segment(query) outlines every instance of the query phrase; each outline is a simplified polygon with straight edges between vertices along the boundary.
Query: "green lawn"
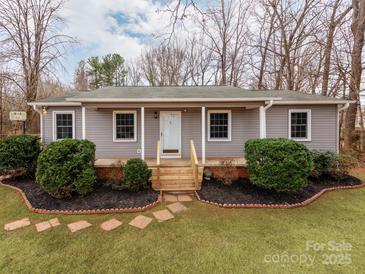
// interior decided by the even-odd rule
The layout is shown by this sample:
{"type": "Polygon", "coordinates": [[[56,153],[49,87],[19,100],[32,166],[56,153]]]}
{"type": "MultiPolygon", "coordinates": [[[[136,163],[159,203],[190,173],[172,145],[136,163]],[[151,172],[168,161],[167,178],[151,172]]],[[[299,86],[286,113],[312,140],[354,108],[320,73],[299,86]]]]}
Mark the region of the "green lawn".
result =
{"type": "MultiPolygon", "coordinates": [[[[342,190],[326,194],[313,204],[304,208],[279,210],[261,209],[222,209],[197,202],[187,203],[189,210],[179,215],[173,220],[162,223],[154,221],[144,230],[138,230],[126,224],[137,214],[123,214],[92,216],[58,216],[63,225],[38,234],[33,226],[11,232],[4,231],[2,227],[5,223],[29,216],[33,224],[56,216],[30,213],[22,202],[19,193],[0,186],[0,273],[7,273],[331,273],[360,273],[365,271],[365,217],[365,188],[354,190],[342,190]],[[350,251],[320,251],[306,250],[306,241],[325,243],[330,241],[351,243],[352,247],[350,251]],[[94,227],[72,234],[68,230],[65,224],[80,219],[84,219],[92,223],[94,227]],[[121,228],[111,232],[102,232],[98,225],[112,216],[124,222],[121,228]],[[277,263],[275,259],[284,254],[293,255],[290,263],[277,263]],[[350,256],[352,263],[345,265],[335,264],[343,256],[350,256]],[[314,265],[296,262],[297,255],[303,259],[314,258],[314,265]],[[324,256],[331,255],[332,264],[323,264],[324,256]],[[276,262],[266,262],[272,259],[276,262]]],[[[147,211],[144,215],[151,216],[151,211],[147,211]]],[[[358,175],[365,179],[365,173],[358,175]]]]}

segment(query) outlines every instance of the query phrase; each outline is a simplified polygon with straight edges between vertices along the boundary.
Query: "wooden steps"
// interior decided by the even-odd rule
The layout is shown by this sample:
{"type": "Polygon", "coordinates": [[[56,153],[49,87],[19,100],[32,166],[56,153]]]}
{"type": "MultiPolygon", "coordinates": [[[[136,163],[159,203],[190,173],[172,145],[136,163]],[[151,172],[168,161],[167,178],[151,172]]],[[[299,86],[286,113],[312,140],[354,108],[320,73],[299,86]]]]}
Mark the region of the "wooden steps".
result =
{"type": "Polygon", "coordinates": [[[151,168],[152,172],[152,186],[155,190],[166,191],[193,191],[201,188],[200,186],[203,174],[203,167],[199,168],[199,172],[198,176],[199,180],[199,186],[197,187],[195,186],[194,179],[193,170],[191,166],[177,167],[159,167],[160,177],[160,181],[157,180],[157,168],[155,167],[151,168]]]}

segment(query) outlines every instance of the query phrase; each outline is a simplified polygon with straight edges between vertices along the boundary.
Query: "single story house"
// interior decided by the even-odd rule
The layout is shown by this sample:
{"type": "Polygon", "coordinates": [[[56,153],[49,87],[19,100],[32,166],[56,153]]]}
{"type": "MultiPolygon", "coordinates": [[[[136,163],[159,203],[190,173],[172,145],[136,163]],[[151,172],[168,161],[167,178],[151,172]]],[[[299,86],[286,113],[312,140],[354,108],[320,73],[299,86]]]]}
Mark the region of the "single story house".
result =
{"type": "MultiPolygon", "coordinates": [[[[284,137],[298,141],[313,149],[332,150],[338,152],[339,136],[339,112],[347,107],[351,101],[284,90],[247,90],[230,86],[219,86],[145,87],[107,87],[92,91],[75,92],[61,97],[53,97],[29,103],[40,113],[40,137],[44,144],[66,138],[88,139],[96,144],[96,159],[124,159],[138,157],[154,163],[159,160],[172,163],[174,158],[191,160],[194,155],[199,165],[207,165],[209,160],[225,158],[243,159],[244,153],[244,143],[250,138],[284,137]]],[[[190,161],[186,166],[192,166],[190,161]]]]}

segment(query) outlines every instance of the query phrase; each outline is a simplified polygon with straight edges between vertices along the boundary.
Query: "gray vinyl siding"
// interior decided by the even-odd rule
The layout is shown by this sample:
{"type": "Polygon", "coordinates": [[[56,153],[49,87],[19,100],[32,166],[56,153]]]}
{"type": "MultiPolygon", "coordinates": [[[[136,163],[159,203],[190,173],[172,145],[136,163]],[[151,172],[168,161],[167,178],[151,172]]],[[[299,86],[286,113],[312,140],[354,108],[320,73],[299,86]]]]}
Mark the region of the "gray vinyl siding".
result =
{"type": "MultiPolygon", "coordinates": [[[[313,149],[337,150],[337,105],[274,106],[267,110],[266,118],[267,124],[267,137],[288,137],[289,109],[311,109],[311,141],[302,143],[313,149]]],[[[141,141],[141,115],[140,108],[127,108],[137,111],[137,142],[113,142],[113,113],[113,109],[100,109],[85,107],[86,138],[96,144],[96,158],[103,158],[140,157],[141,141]]],[[[208,141],[208,110],[225,109],[220,107],[212,107],[207,104],[206,113],[206,157],[244,157],[244,143],[249,139],[259,137],[259,113],[258,109],[245,110],[244,108],[227,108],[232,110],[231,123],[231,142],[220,142],[208,141]]],[[[190,158],[190,140],[194,141],[198,157],[201,158],[202,149],[201,136],[201,107],[185,108],[178,107],[164,110],[182,110],[181,128],[182,152],[182,158],[190,158]]],[[[159,114],[160,108],[145,108],[145,157],[156,157],[157,144],[160,134],[160,118],[154,119],[154,112],[159,114]]],[[[53,141],[53,111],[75,111],[75,128],[76,138],[82,139],[82,126],[81,107],[49,107],[47,115],[43,115],[43,140],[47,144],[53,141]]],[[[114,110],[126,110],[126,108],[115,108],[114,110]]]]}
{"type": "Polygon", "coordinates": [[[140,153],[136,152],[141,148],[141,132],[140,128],[141,124],[141,114],[139,109],[127,109],[130,110],[137,110],[137,140],[129,142],[113,142],[113,110],[103,110],[89,109],[85,108],[86,132],[86,139],[87,139],[95,143],[96,147],[96,158],[109,158],[136,157],[140,157],[140,153]]]}
{"type": "MultiPolygon", "coordinates": [[[[206,123],[207,127],[206,134],[206,157],[244,157],[244,145],[247,140],[253,138],[257,138],[259,135],[259,114],[258,109],[248,110],[241,109],[232,109],[231,116],[231,141],[224,141],[220,142],[214,141],[208,141],[208,137],[209,132],[208,127],[208,119],[206,123]]],[[[209,120],[208,112],[206,116],[209,120]]]]}
{"type": "Polygon", "coordinates": [[[53,112],[56,111],[75,111],[75,134],[77,139],[81,139],[82,137],[82,120],[81,107],[49,107],[47,110],[47,114],[43,114],[43,142],[46,144],[50,144],[53,140],[53,112]]]}
{"type": "Polygon", "coordinates": [[[330,150],[337,151],[337,105],[300,105],[298,106],[274,106],[267,110],[266,118],[267,120],[267,137],[281,137],[288,138],[289,130],[288,131],[289,123],[289,109],[311,109],[311,141],[307,141],[301,142],[311,149],[330,150]]]}

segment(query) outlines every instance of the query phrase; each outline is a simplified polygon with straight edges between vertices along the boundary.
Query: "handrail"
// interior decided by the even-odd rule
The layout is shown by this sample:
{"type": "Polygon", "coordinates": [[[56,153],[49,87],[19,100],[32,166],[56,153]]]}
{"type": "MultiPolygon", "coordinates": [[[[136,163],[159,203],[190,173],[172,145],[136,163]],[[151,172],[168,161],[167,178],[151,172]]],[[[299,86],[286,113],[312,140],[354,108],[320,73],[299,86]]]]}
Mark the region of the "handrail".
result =
{"type": "Polygon", "coordinates": [[[195,147],[193,140],[190,140],[190,147],[191,161],[193,173],[195,187],[197,190],[199,182],[198,179],[198,160],[195,147]]]}
{"type": "Polygon", "coordinates": [[[158,140],[157,143],[157,150],[156,167],[156,173],[157,183],[159,187],[161,186],[160,181],[160,140],[158,140]]]}
{"type": "Polygon", "coordinates": [[[160,165],[160,140],[158,140],[157,143],[157,155],[156,164],[159,165],[160,165]]]}

